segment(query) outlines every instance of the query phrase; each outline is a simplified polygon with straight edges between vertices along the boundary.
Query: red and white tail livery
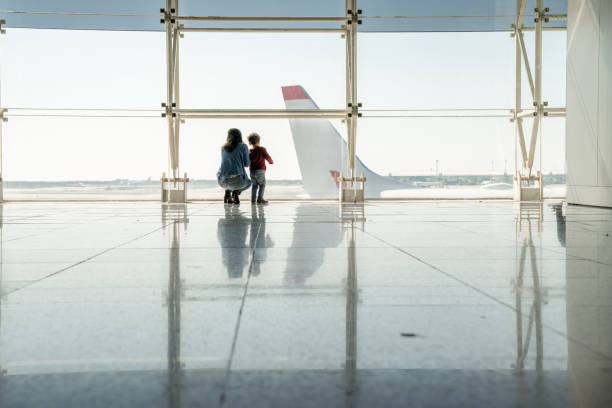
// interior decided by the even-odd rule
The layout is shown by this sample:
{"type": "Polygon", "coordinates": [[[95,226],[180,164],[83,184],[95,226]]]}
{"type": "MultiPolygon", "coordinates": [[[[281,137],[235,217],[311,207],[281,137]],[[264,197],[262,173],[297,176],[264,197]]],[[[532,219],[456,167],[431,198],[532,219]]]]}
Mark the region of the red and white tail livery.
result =
{"type": "MultiPolygon", "coordinates": [[[[347,160],[348,150],[346,142],[328,119],[293,118],[289,119],[292,135],[304,186],[306,193],[313,197],[335,197],[338,191],[339,185],[338,178],[340,173],[347,174],[347,160]]],[[[370,170],[357,157],[356,164],[357,175],[365,174],[366,180],[366,196],[380,196],[381,191],[404,189],[410,188],[410,186],[390,178],[382,176],[370,170]]],[[[306,109],[319,110],[318,106],[300,85],[282,87],[283,98],[287,109],[306,109]]]]}

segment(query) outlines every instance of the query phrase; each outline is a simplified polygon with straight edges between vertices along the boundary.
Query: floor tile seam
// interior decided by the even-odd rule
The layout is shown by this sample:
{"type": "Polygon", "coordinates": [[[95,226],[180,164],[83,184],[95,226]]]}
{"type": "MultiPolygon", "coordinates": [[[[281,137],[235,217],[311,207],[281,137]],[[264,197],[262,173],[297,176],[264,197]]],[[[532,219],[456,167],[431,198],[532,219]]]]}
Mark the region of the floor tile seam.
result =
{"type": "MultiPolygon", "coordinates": [[[[226,393],[228,388],[230,377],[232,364],[239,333],[241,321],[247,296],[255,258],[255,252],[257,248],[253,247],[251,250],[249,267],[247,277],[245,284],[240,307],[238,311],[237,319],[229,355],[226,367],[219,400],[219,406],[223,406],[226,399],[226,393]]],[[[260,234],[262,222],[260,221],[256,223],[258,227],[254,242],[257,242],[260,234]]]]}
{"type": "Polygon", "coordinates": [[[190,207],[186,206],[187,212],[186,216],[187,215],[189,217],[197,215],[198,213],[204,211],[202,210],[206,209],[206,206],[201,208],[195,208],[193,212],[191,210],[190,212],[190,207]]]}
{"type": "MultiPolygon", "coordinates": [[[[275,245],[273,246],[257,246],[257,249],[297,249],[301,250],[318,249],[345,249],[349,247],[348,245],[344,246],[339,245],[317,246],[293,246],[289,245],[285,246],[275,245]]],[[[185,250],[220,249],[251,249],[250,244],[245,244],[242,246],[221,246],[217,245],[205,246],[190,246],[181,248],[185,250]]],[[[122,249],[131,250],[151,250],[160,251],[167,250],[167,247],[130,247],[122,249]]],[[[384,246],[356,246],[357,249],[370,249],[385,248],[384,246]]],[[[62,250],[61,248],[42,248],[41,251],[49,251],[62,250]]],[[[438,248],[436,247],[413,247],[416,248],[438,248]]],[[[27,251],[24,249],[11,248],[14,250],[18,250],[27,251]]],[[[459,248],[471,248],[469,247],[456,247],[459,248]]],[[[498,247],[502,249],[507,247],[498,247]]],[[[92,249],[90,248],[81,248],[84,249],[92,249]]],[[[476,248],[482,248],[481,246],[476,248]]]]}
{"type": "Polygon", "coordinates": [[[367,301],[362,302],[364,303],[360,303],[360,307],[373,308],[425,308],[429,309],[438,308],[462,308],[481,309],[483,308],[490,309],[492,305],[491,303],[480,303],[460,304],[454,303],[450,304],[444,303],[411,303],[401,304],[393,303],[395,304],[375,303],[367,303],[367,301]]]}
{"type": "Polygon", "coordinates": [[[16,225],[30,225],[34,226],[41,225],[82,225],[88,223],[85,221],[81,222],[40,222],[34,223],[18,222],[3,222],[2,224],[3,226],[16,225]]]}
{"type": "Polygon", "coordinates": [[[9,292],[4,295],[8,296],[13,293],[31,286],[47,278],[52,277],[98,257],[120,247],[136,241],[154,233],[165,228],[174,223],[174,221],[169,223],[155,229],[151,231],[110,248],[108,248],[100,252],[58,270],[38,279],[32,281],[28,284],[9,292]]]}
{"type": "MultiPolygon", "coordinates": [[[[26,220],[36,218],[44,217],[52,215],[53,216],[60,214],[65,214],[70,212],[74,212],[73,208],[72,210],[67,210],[56,212],[49,214],[41,214],[29,216],[23,216],[25,217],[18,216],[18,218],[14,218],[13,220],[26,220]]],[[[4,217],[0,217],[0,221],[2,218],[4,217]]]]}
{"type": "MultiPolygon", "coordinates": [[[[52,231],[46,231],[34,234],[32,234],[20,237],[7,240],[3,240],[2,243],[12,242],[28,238],[43,236],[47,234],[54,234],[58,232],[59,231],[63,231],[67,230],[76,226],[80,226],[89,223],[87,222],[83,223],[68,224],[68,226],[51,230],[52,231]]],[[[27,225],[31,225],[33,224],[29,224],[27,225]]]]}
{"type": "MultiPolygon", "coordinates": [[[[377,239],[400,252],[412,258],[449,278],[458,282],[477,292],[498,304],[518,313],[518,310],[510,304],[499,299],[492,295],[465,281],[414,255],[405,250],[390,243],[381,238],[361,230],[365,233],[377,239]]],[[[607,360],[612,361],[612,356],[609,356],[594,349],[588,345],[549,325],[543,324],[544,328],[573,342],[578,344],[599,357],[607,360]]],[[[523,314],[523,317],[530,317],[526,314],[523,314]]]]}
{"type": "MultiPolygon", "coordinates": [[[[12,239],[4,241],[2,243],[15,241],[19,240],[33,237],[42,236],[52,233],[56,233],[59,231],[64,231],[78,226],[87,225],[91,223],[100,221],[101,220],[105,220],[110,218],[117,217],[116,213],[115,215],[108,217],[102,217],[78,223],[71,223],[67,224],[62,222],[61,225],[66,225],[65,227],[54,229],[51,231],[44,231],[36,234],[32,234],[25,236],[12,239]]],[[[17,224],[12,225],[35,225],[37,224],[25,223],[21,223],[17,224]]],[[[58,225],[55,223],[51,224],[44,224],[47,225],[58,225]]]]}
{"type": "MultiPolygon", "coordinates": [[[[40,233],[38,234],[31,234],[14,238],[1,241],[0,246],[6,243],[11,242],[17,241],[23,239],[34,237],[41,235],[40,233]]],[[[0,248],[1,250],[1,246],[0,248]]]]}
{"type": "Polygon", "coordinates": [[[7,310],[22,310],[20,311],[38,310],[31,307],[36,306],[45,305],[50,307],[55,306],[60,306],[64,307],[68,306],[81,307],[85,305],[108,305],[116,308],[117,306],[124,307],[138,306],[139,307],[144,306],[148,308],[159,305],[159,298],[155,297],[147,301],[131,301],[127,299],[99,300],[101,301],[88,299],[81,301],[39,301],[35,302],[25,301],[17,301],[1,306],[7,310]]]}
{"type": "MultiPolygon", "coordinates": [[[[472,257],[452,257],[448,256],[440,258],[429,256],[429,259],[437,261],[450,261],[473,262],[483,262],[487,261],[492,262],[499,262],[516,261],[516,258],[512,257],[491,257],[487,258],[479,257],[478,258],[472,257]]],[[[548,258],[526,257],[525,260],[530,260],[534,259],[548,262],[557,261],[563,261],[567,258],[548,258]]],[[[581,259],[573,258],[569,260],[579,260],[581,259]]],[[[404,248],[398,246],[398,248],[404,248]]],[[[444,249],[442,246],[440,249],[444,249]]]]}
{"type": "MultiPolygon", "coordinates": [[[[119,214],[113,214],[113,215],[96,218],[91,220],[80,223],[72,223],[65,227],[52,230],[53,231],[46,231],[39,233],[3,241],[2,243],[15,241],[27,238],[39,236],[51,233],[56,233],[59,231],[63,231],[74,227],[92,223],[106,220],[119,217],[119,214]]],[[[51,248],[46,248],[46,250],[55,250],[57,249],[51,248]]],[[[24,224],[27,225],[33,225],[31,224],[24,224]]],[[[201,209],[197,210],[201,212],[201,209]]]]}
{"type": "MultiPolygon", "coordinates": [[[[516,248],[518,242],[507,238],[501,238],[493,234],[488,233],[484,233],[480,231],[475,231],[468,229],[456,226],[449,225],[449,227],[481,236],[487,236],[504,241],[509,243],[514,242],[516,248]]],[[[572,255],[568,255],[562,251],[556,249],[564,248],[566,252],[566,246],[559,247],[553,246],[537,246],[537,248],[554,253],[564,255],[567,257],[572,255]]],[[[513,246],[508,246],[511,247],[513,246]]]]}
{"type": "Polygon", "coordinates": [[[596,264],[605,266],[612,267],[612,264],[605,262],[597,260],[587,258],[578,256],[576,255],[569,255],[567,256],[572,258],[567,260],[578,261],[584,261],[591,262],[596,264]]]}

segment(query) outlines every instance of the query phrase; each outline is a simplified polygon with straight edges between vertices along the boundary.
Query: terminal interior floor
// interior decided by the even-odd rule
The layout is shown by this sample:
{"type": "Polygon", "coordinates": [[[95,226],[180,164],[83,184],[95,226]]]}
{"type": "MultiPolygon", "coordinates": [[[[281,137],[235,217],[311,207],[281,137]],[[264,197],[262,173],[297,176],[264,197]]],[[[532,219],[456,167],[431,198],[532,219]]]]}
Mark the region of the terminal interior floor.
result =
{"type": "Polygon", "coordinates": [[[506,201],[371,202],[357,208],[330,202],[279,202],[264,206],[205,203],[171,206],[153,203],[3,203],[1,228],[0,407],[35,407],[310,407],[344,406],[371,407],[482,407],[612,407],[612,210],[573,206],[559,207],[557,202],[522,204],[506,201]]]}

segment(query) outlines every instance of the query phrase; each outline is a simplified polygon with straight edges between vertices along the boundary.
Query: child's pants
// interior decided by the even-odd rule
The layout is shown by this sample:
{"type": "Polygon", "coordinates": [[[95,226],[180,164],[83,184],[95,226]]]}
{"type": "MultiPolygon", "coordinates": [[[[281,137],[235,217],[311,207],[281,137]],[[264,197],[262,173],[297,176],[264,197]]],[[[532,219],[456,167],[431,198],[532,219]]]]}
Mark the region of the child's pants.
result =
{"type": "Polygon", "coordinates": [[[250,172],[252,183],[252,188],[251,201],[262,200],[263,198],[265,187],[266,182],[265,177],[265,170],[255,170],[250,172]]]}

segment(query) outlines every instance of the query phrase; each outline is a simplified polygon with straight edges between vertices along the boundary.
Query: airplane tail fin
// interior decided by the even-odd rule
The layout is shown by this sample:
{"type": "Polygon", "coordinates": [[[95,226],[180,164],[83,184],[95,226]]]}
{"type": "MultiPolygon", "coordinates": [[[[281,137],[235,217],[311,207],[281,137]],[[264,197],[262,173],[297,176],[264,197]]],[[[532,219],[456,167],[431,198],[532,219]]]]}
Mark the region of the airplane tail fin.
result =
{"type": "MultiPolygon", "coordinates": [[[[339,186],[338,178],[341,173],[347,174],[346,167],[348,152],[347,143],[328,119],[307,119],[293,118],[289,121],[304,186],[307,193],[312,196],[336,197],[339,186]]],[[[380,175],[370,170],[357,157],[356,164],[357,175],[365,174],[366,180],[366,195],[373,196],[379,195],[381,191],[409,187],[395,180],[380,175]]],[[[301,85],[282,86],[282,92],[285,103],[287,109],[307,109],[318,110],[319,108],[301,85]]]]}

